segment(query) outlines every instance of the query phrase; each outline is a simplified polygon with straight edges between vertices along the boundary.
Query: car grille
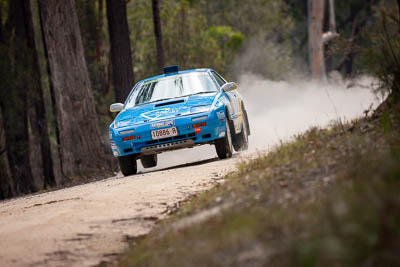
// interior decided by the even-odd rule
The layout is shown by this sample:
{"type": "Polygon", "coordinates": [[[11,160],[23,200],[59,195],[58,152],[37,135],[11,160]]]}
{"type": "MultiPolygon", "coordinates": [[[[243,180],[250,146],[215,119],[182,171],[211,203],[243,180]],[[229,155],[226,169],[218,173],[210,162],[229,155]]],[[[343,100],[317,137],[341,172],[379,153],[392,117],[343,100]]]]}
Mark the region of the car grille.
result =
{"type": "Polygon", "coordinates": [[[185,140],[175,141],[167,143],[159,144],[154,145],[145,147],[142,148],[141,151],[143,154],[148,155],[165,151],[174,150],[178,149],[185,148],[193,147],[195,144],[193,140],[194,139],[187,139],[185,140]]]}

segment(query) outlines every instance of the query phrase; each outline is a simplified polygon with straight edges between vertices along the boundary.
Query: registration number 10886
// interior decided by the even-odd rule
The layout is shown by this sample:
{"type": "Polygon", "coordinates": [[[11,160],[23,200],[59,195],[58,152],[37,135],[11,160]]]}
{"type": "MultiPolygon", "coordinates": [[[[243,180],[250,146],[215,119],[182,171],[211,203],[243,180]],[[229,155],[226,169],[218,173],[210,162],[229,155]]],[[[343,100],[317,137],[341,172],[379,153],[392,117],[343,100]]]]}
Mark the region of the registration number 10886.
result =
{"type": "Polygon", "coordinates": [[[178,135],[178,132],[176,127],[171,127],[169,128],[168,128],[156,130],[151,131],[151,135],[153,140],[155,139],[159,139],[164,138],[176,136],[178,135]]]}

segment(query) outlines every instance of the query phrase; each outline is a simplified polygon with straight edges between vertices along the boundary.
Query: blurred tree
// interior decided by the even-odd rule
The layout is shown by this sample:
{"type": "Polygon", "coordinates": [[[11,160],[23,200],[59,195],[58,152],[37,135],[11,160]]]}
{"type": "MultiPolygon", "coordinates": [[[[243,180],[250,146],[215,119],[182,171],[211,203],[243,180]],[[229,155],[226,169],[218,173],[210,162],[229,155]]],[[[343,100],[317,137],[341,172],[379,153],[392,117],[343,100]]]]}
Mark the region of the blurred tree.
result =
{"type": "Polygon", "coordinates": [[[105,153],[100,133],[93,94],[85,59],[77,14],[74,0],[56,1],[39,0],[39,11],[41,15],[42,27],[47,54],[51,80],[54,90],[54,94],[57,111],[57,120],[59,124],[60,157],[61,161],[61,172],[65,178],[84,177],[96,175],[106,176],[110,171],[110,165],[105,153]]]}
{"type": "MultiPolygon", "coordinates": [[[[199,12],[200,10],[191,5],[188,0],[164,0],[160,6],[160,21],[162,21],[162,41],[164,53],[164,65],[179,65],[180,69],[207,67],[211,67],[219,71],[223,71],[224,67],[220,49],[216,41],[209,33],[205,17],[199,12]]],[[[156,42],[154,34],[154,24],[152,16],[147,15],[152,13],[152,6],[150,1],[146,0],[137,0],[128,2],[128,21],[131,27],[131,40],[135,40],[132,44],[135,67],[135,76],[139,79],[145,78],[154,75],[158,73],[157,54],[156,42]]]]}
{"type": "Polygon", "coordinates": [[[123,103],[128,95],[134,84],[134,75],[133,71],[131,50],[127,20],[126,4],[126,0],[107,0],[107,11],[108,27],[110,40],[113,84],[115,92],[115,101],[123,103]]]}
{"type": "Polygon", "coordinates": [[[163,73],[163,67],[165,66],[164,59],[164,53],[162,41],[162,34],[160,17],[159,10],[159,0],[152,0],[152,7],[154,30],[156,43],[157,55],[157,60],[158,68],[160,73],[163,73]]]}
{"type": "Polygon", "coordinates": [[[104,9],[103,0],[78,0],[76,1],[78,16],[82,37],[86,61],[88,66],[92,86],[96,93],[98,99],[103,96],[108,92],[109,82],[107,81],[108,77],[107,72],[107,65],[108,63],[104,54],[104,46],[105,36],[103,30],[103,15],[104,9]]]}
{"type": "Polygon", "coordinates": [[[326,80],[325,71],[325,63],[322,38],[323,34],[324,4],[325,0],[308,0],[308,27],[309,49],[308,53],[309,55],[309,63],[313,79],[318,80],[326,80]]]}
{"type": "Polygon", "coordinates": [[[326,80],[326,73],[324,51],[324,45],[329,41],[337,36],[336,27],[334,7],[334,0],[329,0],[329,31],[323,34],[324,13],[325,11],[324,6],[325,0],[308,0],[308,27],[309,49],[309,62],[312,75],[312,78],[316,80],[326,80]]]}
{"type": "Polygon", "coordinates": [[[211,35],[208,30],[205,17],[194,8],[191,7],[189,2],[185,0],[179,1],[170,1],[164,4],[161,15],[164,25],[164,47],[166,58],[166,64],[171,65],[178,64],[181,69],[185,69],[207,67],[211,67],[221,72],[224,68],[222,57],[221,50],[218,46],[217,42],[211,35]]]}
{"type": "MultiPolygon", "coordinates": [[[[400,0],[397,0],[398,8],[399,20],[400,18],[400,0]]],[[[400,32],[400,27],[399,30],[400,32]]]]}
{"type": "MultiPolygon", "coordinates": [[[[8,162],[7,153],[5,140],[4,131],[3,117],[1,113],[2,107],[1,99],[3,96],[3,90],[5,89],[0,83],[0,171],[0,200],[3,199],[8,198],[14,195],[12,181],[10,173],[9,175],[8,167],[9,169],[8,162]]],[[[8,71],[3,67],[7,66],[8,68],[8,64],[5,64],[5,55],[7,50],[3,34],[3,15],[4,3],[0,0],[0,74],[1,78],[8,71]]],[[[2,82],[2,84],[6,84],[7,76],[4,76],[5,77],[2,82]]]]}
{"type": "MultiPolygon", "coordinates": [[[[6,148],[4,132],[3,121],[1,114],[1,109],[0,112],[0,171],[0,200],[12,197],[15,194],[13,182],[10,174],[8,161],[6,148]]],[[[1,14],[0,17],[1,19],[1,14]]],[[[0,27],[1,29],[1,24],[0,27]]]]}
{"type": "Polygon", "coordinates": [[[400,11],[400,6],[397,1],[389,0],[387,1],[382,1],[375,11],[374,15],[377,19],[371,31],[367,31],[371,39],[371,43],[368,48],[362,51],[363,61],[370,73],[374,74],[379,80],[376,90],[384,96],[388,96],[390,100],[385,103],[389,105],[400,103],[400,11]]]}
{"type": "Polygon", "coordinates": [[[29,53],[31,57],[29,60],[31,65],[27,67],[31,69],[31,75],[28,79],[27,84],[29,91],[28,95],[30,99],[29,103],[33,105],[34,111],[30,115],[31,128],[33,133],[39,142],[40,146],[40,151],[41,167],[43,175],[43,183],[39,186],[43,188],[52,187],[56,185],[55,175],[54,174],[50,143],[46,118],[46,112],[41,81],[41,74],[35,40],[32,18],[30,2],[29,0],[24,0],[24,12],[26,32],[26,42],[29,53]]]}
{"type": "MultiPolygon", "coordinates": [[[[294,54],[299,51],[298,42],[302,35],[293,33],[293,29],[297,29],[293,22],[293,17],[288,15],[288,6],[284,1],[278,0],[249,0],[245,3],[240,0],[217,0],[213,1],[199,0],[197,1],[191,1],[192,8],[200,11],[205,18],[209,30],[214,31],[216,27],[221,27],[222,31],[226,27],[230,27],[232,31],[243,36],[243,40],[238,48],[233,51],[222,46],[220,40],[218,43],[223,54],[222,63],[224,65],[223,72],[229,76],[237,77],[242,73],[249,73],[260,74],[266,78],[274,80],[286,79],[291,74],[295,68],[295,59],[294,54]]],[[[296,4],[296,11],[298,7],[296,4]]]]}
{"type": "Polygon", "coordinates": [[[243,43],[245,38],[242,33],[233,31],[231,26],[211,26],[209,29],[209,34],[216,40],[218,44],[221,49],[222,59],[226,65],[230,65],[234,58],[235,53],[240,49],[243,43]]]}
{"type": "Polygon", "coordinates": [[[325,50],[327,59],[327,72],[334,70],[340,71],[345,76],[350,76],[356,72],[363,71],[366,69],[359,59],[360,48],[368,46],[370,42],[370,36],[362,34],[365,28],[371,28],[371,26],[375,24],[375,19],[373,15],[373,6],[380,2],[380,0],[355,0],[348,2],[338,1],[335,5],[338,31],[340,32],[340,38],[335,39],[325,50]]]}
{"type": "MultiPolygon", "coordinates": [[[[157,57],[155,43],[156,45],[152,16],[148,16],[152,11],[151,1],[145,0],[135,0],[127,3],[127,18],[129,26],[133,61],[135,62],[134,69],[135,78],[139,80],[158,73],[157,57]]],[[[165,26],[166,20],[164,17],[160,17],[163,21],[165,26]]],[[[163,38],[163,44],[165,49],[165,38],[163,38]]],[[[164,28],[163,32],[165,33],[166,29],[164,28]]],[[[164,59],[166,59],[166,55],[164,54],[164,59]]],[[[164,5],[159,6],[163,7],[164,5]]]]}
{"type": "MultiPolygon", "coordinates": [[[[374,6],[382,0],[354,0],[350,1],[335,1],[335,15],[337,27],[337,31],[341,34],[339,37],[334,39],[326,45],[324,45],[324,52],[327,74],[333,70],[339,71],[345,76],[349,76],[357,72],[365,71],[365,66],[362,62],[360,55],[360,48],[367,47],[370,43],[370,38],[369,34],[362,34],[365,28],[370,29],[376,22],[372,11],[374,6]]],[[[308,0],[285,0],[288,6],[288,15],[294,20],[294,26],[290,32],[289,37],[295,48],[295,56],[306,61],[308,57],[308,49],[307,42],[308,38],[307,29],[307,4],[308,0]]],[[[325,18],[323,24],[323,29],[329,30],[329,5],[325,5],[325,18]]]]}
{"type": "Polygon", "coordinates": [[[30,85],[31,67],[32,57],[27,45],[28,34],[26,25],[29,23],[26,16],[26,10],[29,9],[29,1],[21,0],[8,1],[8,14],[4,34],[2,34],[2,65],[2,73],[1,77],[5,79],[1,82],[0,98],[0,102],[4,123],[7,156],[8,156],[9,165],[13,180],[14,192],[17,194],[33,192],[37,190],[34,183],[30,165],[27,109],[27,89],[30,85]]]}

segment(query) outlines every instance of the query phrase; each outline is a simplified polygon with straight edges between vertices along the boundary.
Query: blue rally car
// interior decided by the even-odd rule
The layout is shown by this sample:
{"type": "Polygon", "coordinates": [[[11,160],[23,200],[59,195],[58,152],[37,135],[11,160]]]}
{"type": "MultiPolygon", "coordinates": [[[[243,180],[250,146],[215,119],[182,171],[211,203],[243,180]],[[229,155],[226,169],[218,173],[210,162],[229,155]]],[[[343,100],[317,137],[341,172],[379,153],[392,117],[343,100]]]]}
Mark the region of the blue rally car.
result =
{"type": "Polygon", "coordinates": [[[139,82],[134,86],[124,104],[120,103],[110,105],[110,112],[119,112],[109,128],[109,135],[111,148],[115,157],[119,159],[120,169],[125,176],[135,174],[137,170],[137,159],[141,160],[143,167],[148,168],[157,166],[157,154],[166,151],[192,147],[205,144],[214,144],[219,158],[224,159],[232,156],[233,148],[237,151],[247,149],[250,130],[245,106],[234,82],[228,82],[212,69],[199,69],[179,71],[177,66],[164,67],[164,74],[146,79],[139,82]]]}

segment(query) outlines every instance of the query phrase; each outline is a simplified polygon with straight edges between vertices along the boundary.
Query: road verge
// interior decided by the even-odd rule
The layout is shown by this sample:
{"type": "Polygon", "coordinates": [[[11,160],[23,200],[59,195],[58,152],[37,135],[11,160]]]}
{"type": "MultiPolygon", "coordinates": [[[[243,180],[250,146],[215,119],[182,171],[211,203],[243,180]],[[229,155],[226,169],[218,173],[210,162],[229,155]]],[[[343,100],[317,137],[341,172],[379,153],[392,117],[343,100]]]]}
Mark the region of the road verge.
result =
{"type": "Polygon", "coordinates": [[[191,202],[184,205],[176,214],[161,222],[151,234],[130,248],[119,261],[120,266],[296,266],[358,266],[362,265],[399,266],[400,260],[396,255],[400,246],[400,156],[399,119],[395,112],[382,111],[378,114],[346,124],[336,122],[326,129],[312,128],[305,133],[297,136],[290,142],[281,144],[268,154],[260,154],[257,158],[242,162],[238,167],[239,171],[226,177],[225,183],[195,197],[191,202]]]}

